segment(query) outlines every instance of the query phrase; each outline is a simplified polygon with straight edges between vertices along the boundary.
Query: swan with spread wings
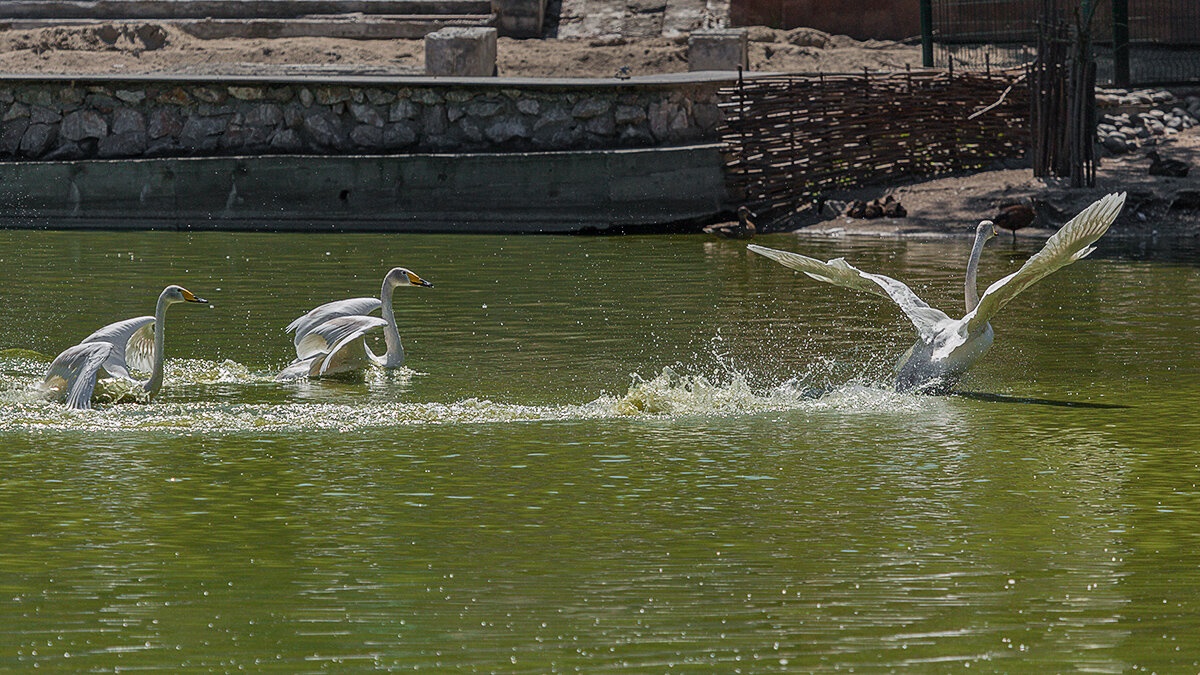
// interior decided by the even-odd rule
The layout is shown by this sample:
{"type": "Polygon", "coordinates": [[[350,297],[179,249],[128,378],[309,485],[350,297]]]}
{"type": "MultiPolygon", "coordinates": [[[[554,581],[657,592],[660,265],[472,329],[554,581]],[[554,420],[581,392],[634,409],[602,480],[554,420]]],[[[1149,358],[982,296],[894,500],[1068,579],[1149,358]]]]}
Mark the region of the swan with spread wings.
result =
{"type": "Polygon", "coordinates": [[[90,409],[99,384],[123,382],[140,392],[146,400],[157,394],[163,384],[165,313],[168,306],[178,303],[203,303],[208,302],[178,285],[170,285],[163,290],[158,299],[154,316],[143,316],[110,324],[92,333],[79,344],[65,350],[54,359],[39,387],[48,398],[65,403],[69,408],[90,409]],[[151,377],[144,381],[134,380],[131,370],[151,373],[151,377]]]}
{"type": "Polygon", "coordinates": [[[286,327],[285,332],[295,332],[294,343],[297,355],[293,362],[276,376],[276,380],[290,380],[308,377],[312,378],[361,370],[373,364],[385,368],[399,368],[404,363],[404,352],[392,305],[393,290],[400,286],[432,287],[431,283],[403,267],[396,267],[388,272],[383,281],[380,298],[353,298],[326,303],[301,316],[286,327]],[[364,341],[367,333],[377,327],[383,327],[386,350],[382,356],[374,354],[364,341]],[[382,309],[382,318],[368,315],[377,309],[382,309]]]}
{"type": "Polygon", "coordinates": [[[899,391],[915,390],[931,393],[946,393],[975,362],[985,354],[994,341],[990,321],[1004,306],[1025,289],[1053,272],[1086,256],[1094,250],[1093,243],[1101,237],[1115,220],[1125,201],[1126,193],[1113,193],[1093,203],[1054,234],[1040,251],[1027,260],[1017,271],[991,284],[980,298],[976,289],[976,272],[984,244],[997,233],[993,222],[985,220],[979,224],[967,269],[965,288],[966,315],[957,320],[925,303],[906,285],[887,276],[863,272],[839,258],[825,262],[794,253],[753,245],[748,249],[820,281],[889,298],[897,304],[916,329],[919,338],[897,363],[895,387],[899,391]]]}

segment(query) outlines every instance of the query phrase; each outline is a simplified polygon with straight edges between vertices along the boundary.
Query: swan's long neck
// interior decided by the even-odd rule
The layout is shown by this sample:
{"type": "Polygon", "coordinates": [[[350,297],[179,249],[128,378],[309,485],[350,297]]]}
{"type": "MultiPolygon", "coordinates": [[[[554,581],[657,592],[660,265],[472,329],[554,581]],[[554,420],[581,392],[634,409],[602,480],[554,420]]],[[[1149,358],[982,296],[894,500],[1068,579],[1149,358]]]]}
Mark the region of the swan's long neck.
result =
{"type": "Polygon", "coordinates": [[[388,323],[384,328],[384,334],[386,346],[386,351],[383,356],[381,366],[388,368],[396,368],[402,365],[404,360],[404,352],[394,314],[393,303],[393,295],[394,287],[385,279],[381,289],[382,317],[388,323]]]}
{"type": "Polygon", "coordinates": [[[143,388],[148,392],[150,396],[154,396],[160,389],[163,382],[164,372],[165,314],[168,304],[165,293],[159,297],[156,307],[155,314],[153,360],[152,374],[150,379],[143,384],[143,388]]]}
{"type": "Polygon", "coordinates": [[[967,267],[965,282],[965,306],[968,313],[974,310],[979,302],[977,290],[977,270],[984,245],[987,239],[987,228],[982,227],[977,230],[977,234],[967,267]]]}

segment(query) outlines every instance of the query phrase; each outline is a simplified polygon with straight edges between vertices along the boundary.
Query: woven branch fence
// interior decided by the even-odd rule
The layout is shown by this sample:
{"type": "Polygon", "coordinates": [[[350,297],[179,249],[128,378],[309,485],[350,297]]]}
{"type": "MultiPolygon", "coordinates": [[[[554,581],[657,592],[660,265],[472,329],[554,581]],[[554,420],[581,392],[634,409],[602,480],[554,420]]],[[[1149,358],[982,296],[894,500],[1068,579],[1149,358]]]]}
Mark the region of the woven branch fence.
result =
{"type": "Polygon", "coordinates": [[[784,75],[747,78],[720,92],[727,125],[723,138],[727,145],[726,171],[732,191],[759,215],[760,222],[772,229],[786,227],[792,218],[815,199],[833,191],[914,177],[928,177],[981,168],[997,159],[1024,157],[1029,139],[1030,97],[1025,72],[983,73],[918,71],[888,74],[834,75],[784,75]]]}

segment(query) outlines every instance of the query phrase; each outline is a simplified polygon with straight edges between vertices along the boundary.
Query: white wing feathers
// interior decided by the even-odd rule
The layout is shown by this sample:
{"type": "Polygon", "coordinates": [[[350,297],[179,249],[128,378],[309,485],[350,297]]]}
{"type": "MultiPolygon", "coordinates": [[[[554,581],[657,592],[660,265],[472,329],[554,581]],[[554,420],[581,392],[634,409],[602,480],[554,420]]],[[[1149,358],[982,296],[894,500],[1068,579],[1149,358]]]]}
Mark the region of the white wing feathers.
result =
{"type": "Polygon", "coordinates": [[[386,326],[387,322],[380,318],[369,316],[354,316],[350,317],[340,317],[324,324],[320,328],[333,343],[328,355],[324,358],[318,374],[322,375],[326,374],[334,363],[338,361],[340,352],[345,349],[353,349],[353,345],[357,342],[362,354],[355,354],[347,355],[347,361],[367,360],[365,346],[361,342],[366,333],[373,328],[386,326]]]}
{"type": "Polygon", "coordinates": [[[1091,245],[1103,235],[1115,220],[1125,201],[1126,193],[1113,193],[1095,202],[1065,225],[1049,239],[1039,252],[1027,260],[1023,266],[1015,272],[991,284],[983,295],[977,307],[963,319],[968,334],[978,330],[1018,294],[1049,274],[1086,256],[1095,250],[1091,245]]]}
{"type": "Polygon", "coordinates": [[[65,402],[68,407],[78,409],[90,409],[92,396],[96,382],[106,361],[118,348],[110,343],[101,341],[80,344],[69,348],[57,356],[47,371],[45,383],[51,387],[65,392],[65,402]]]}
{"type": "Polygon", "coordinates": [[[298,356],[296,361],[304,360],[320,354],[331,354],[341,347],[348,337],[361,336],[369,329],[387,325],[386,321],[377,317],[358,315],[360,316],[341,316],[327,321],[310,329],[296,346],[298,356]]]}
{"type": "Polygon", "coordinates": [[[360,316],[342,316],[327,321],[309,330],[297,346],[298,357],[296,361],[303,360],[319,354],[329,354],[334,352],[344,344],[348,338],[352,339],[356,335],[360,337],[369,329],[387,325],[386,321],[377,317],[358,315],[360,316]]]}
{"type": "Polygon", "coordinates": [[[952,320],[945,313],[931,307],[923,301],[905,284],[887,276],[867,273],[848,264],[842,257],[826,262],[798,254],[750,244],[747,249],[774,260],[785,266],[802,272],[814,279],[839,286],[890,298],[896,303],[912,323],[923,341],[930,343],[943,323],[952,320]]]}
{"type": "Polygon", "coordinates": [[[284,381],[307,377],[316,376],[318,373],[321,359],[319,355],[306,359],[298,359],[292,363],[278,374],[275,379],[279,381],[284,381]]]}
{"type": "Polygon", "coordinates": [[[101,328],[82,340],[80,344],[97,343],[108,343],[115,348],[110,353],[104,365],[110,375],[130,380],[128,368],[148,373],[153,369],[154,325],[155,320],[153,316],[142,316],[110,324],[101,328]]]}
{"type": "Polygon", "coordinates": [[[285,332],[295,332],[294,344],[297,348],[298,358],[305,358],[299,347],[305,336],[315,328],[335,318],[347,316],[366,315],[381,307],[381,300],[377,298],[353,298],[325,303],[293,321],[285,328],[285,332]]]}
{"type": "Polygon", "coordinates": [[[277,375],[276,380],[289,380],[304,377],[314,377],[362,368],[371,362],[362,339],[369,330],[387,325],[386,321],[377,317],[359,315],[337,317],[310,329],[297,346],[299,356],[286,368],[277,375]]]}

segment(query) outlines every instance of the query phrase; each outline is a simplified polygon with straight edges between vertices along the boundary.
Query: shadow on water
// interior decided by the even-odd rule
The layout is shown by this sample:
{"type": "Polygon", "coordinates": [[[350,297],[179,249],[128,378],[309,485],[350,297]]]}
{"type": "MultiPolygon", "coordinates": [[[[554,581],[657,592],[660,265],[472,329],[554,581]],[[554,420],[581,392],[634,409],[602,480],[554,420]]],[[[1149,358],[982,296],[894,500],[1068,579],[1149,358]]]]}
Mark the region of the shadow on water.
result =
{"type": "Polygon", "coordinates": [[[1116,404],[1105,404],[1085,402],[1064,401],[1049,399],[1022,397],[1017,397],[981,392],[957,391],[948,395],[969,399],[990,402],[1028,404],[1062,407],[1098,409],[1130,409],[1135,406],[1116,404]]]}
{"type": "MultiPolygon", "coordinates": [[[[928,393],[929,396],[951,396],[981,401],[1014,404],[1026,404],[1076,408],[1099,409],[1130,409],[1135,406],[1116,404],[1108,404],[1073,401],[1066,401],[1027,397],[1016,397],[984,392],[956,391],[947,393],[928,393]]],[[[813,387],[798,393],[799,397],[806,400],[813,400],[820,399],[838,388],[821,388],[813,387]]]]}

